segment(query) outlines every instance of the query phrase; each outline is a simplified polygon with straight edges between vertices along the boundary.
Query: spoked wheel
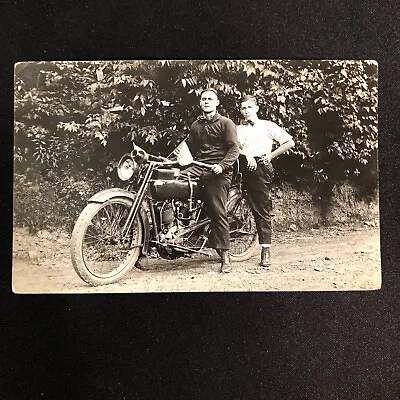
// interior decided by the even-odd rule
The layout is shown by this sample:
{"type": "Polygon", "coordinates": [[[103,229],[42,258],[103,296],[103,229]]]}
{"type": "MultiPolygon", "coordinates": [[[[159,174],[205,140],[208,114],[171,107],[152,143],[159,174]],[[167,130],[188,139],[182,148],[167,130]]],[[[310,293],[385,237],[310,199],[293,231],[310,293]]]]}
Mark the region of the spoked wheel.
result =
{"type": "Polygon", "coordinates": [[[75,225],[71,239],[71,255],[74,268],[78,275],[86,282],[93,286],[108,284],[118,281],[131,270],[139,256],[143,238],[143,227],[138,214],[127,233],[123,234],[122,231],[132,205],[132,201],[125,198],[113,198],[102,204],[92,203],[88,204],[82,212],[75,225]]]}
{"type": "Polygon", "coordinates": [[[258,236],[256,227],[256,223],[247,199],[241,194],[236,194],[231,198],[230,198],[227,205],[229,225],[230,225],[230,254],[232,261],[243,261],[249,259],[255,252],[258,247],[258,236]]]}

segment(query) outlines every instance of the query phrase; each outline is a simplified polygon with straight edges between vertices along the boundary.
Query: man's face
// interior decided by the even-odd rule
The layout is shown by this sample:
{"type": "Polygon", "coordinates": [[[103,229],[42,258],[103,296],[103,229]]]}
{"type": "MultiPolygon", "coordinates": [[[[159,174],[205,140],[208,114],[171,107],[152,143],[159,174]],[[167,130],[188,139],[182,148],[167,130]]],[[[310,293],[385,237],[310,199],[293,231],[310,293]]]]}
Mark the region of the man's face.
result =
{"type": "Polygon", "coordinates": [[[216,109],[219,104],[219,101],[217,96],[214,92],[210,91],[206,91],[202,93],[200,100],[200,106],[203,111],[203,112],[207,114],[216,112],[216,109]]]}
{"type": "Polygon", "coordinates": [[[258,105],[251,101],[246,101],[242,103],[241,104],[241,112],[243,116],[246,120],[252,121],[257,117],[257,113],[259,109],[258,105]]]}

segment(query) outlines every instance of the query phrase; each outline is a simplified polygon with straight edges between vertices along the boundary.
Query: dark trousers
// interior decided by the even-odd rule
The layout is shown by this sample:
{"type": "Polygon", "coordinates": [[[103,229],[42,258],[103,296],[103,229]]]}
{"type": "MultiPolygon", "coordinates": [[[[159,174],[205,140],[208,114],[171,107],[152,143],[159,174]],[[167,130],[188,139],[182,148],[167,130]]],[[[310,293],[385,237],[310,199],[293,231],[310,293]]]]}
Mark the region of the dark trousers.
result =
{"type": "Polygon", "coordinates": [[[192,166],[182,172],[182,179],[187,179],[187,173],[190,173],[191,179],[198,180],[201,187],[200,196],[204,202],[207,214],[211,221],[210,226],[211,230],[209,240],[209,246],[216,249],[229,250],[230,244],[229,225],[226,208],[226,204],[228,199],[228,195],[232,177],[232,170],[231,168],[218,175],[197,166],[192,166]]]}
{"type": "Polygon", "coordinates": [[[256,171],[251,171],[247,169],[247,163],[245,159],[240,159],[240,168],[243,176],[242,185],[247,191],[250,205],[255,219],[260,244],[271,244],[271,219],[272,203],[269,194],[270,186],[273,175],[273,168],[271,164],[266,165],[262,163],[258,163],[256,171]]]}

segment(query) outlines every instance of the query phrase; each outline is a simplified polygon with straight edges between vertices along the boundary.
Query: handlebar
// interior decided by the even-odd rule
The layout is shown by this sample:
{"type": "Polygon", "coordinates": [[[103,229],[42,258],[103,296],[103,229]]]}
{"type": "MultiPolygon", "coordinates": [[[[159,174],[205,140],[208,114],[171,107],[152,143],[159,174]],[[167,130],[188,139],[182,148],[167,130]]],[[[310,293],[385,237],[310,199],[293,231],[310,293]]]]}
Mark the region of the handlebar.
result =
{"type": "MultiPolygon", "coordinates": [[[[134,148],[131,152],[132,159],[133,158],[140,163],[150,161],[154,162],[159,163],[166,166],[167,165],[175,164],[177,162],[175,161],[169,160],[168,158],[161,156],[151,155],[153,154],[148,153],[137,145],[133,144],[134,148]]],[[[196,165],[210,169],[211,169],[211,165],[209,164],[198,161],[193,160],[192,162],[195,166],[196,165]]]]}
{"type": "Polygon", "coordinates": [[[194,159],[193,164],[196,165],[207,168],[211,169],[213,167],[209,164],[198,161],[195,161],[194,159]]]}

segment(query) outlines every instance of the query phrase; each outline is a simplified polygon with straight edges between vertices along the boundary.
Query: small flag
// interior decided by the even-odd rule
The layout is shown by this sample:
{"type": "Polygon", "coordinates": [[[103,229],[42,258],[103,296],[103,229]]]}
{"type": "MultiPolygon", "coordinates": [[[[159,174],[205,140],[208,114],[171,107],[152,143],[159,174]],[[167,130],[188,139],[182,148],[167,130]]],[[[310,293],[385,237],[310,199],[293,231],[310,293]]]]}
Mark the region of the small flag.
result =
{"type": "Polygon", "coordinates": [[[182,143],[178,145],[176,149],[171,153],[177,156],[177,161],[181,166],[185,166],[190,164],[193,163],[193,157],[190,151],[186,142],[187,141],[183,141],[182,143]]]}

